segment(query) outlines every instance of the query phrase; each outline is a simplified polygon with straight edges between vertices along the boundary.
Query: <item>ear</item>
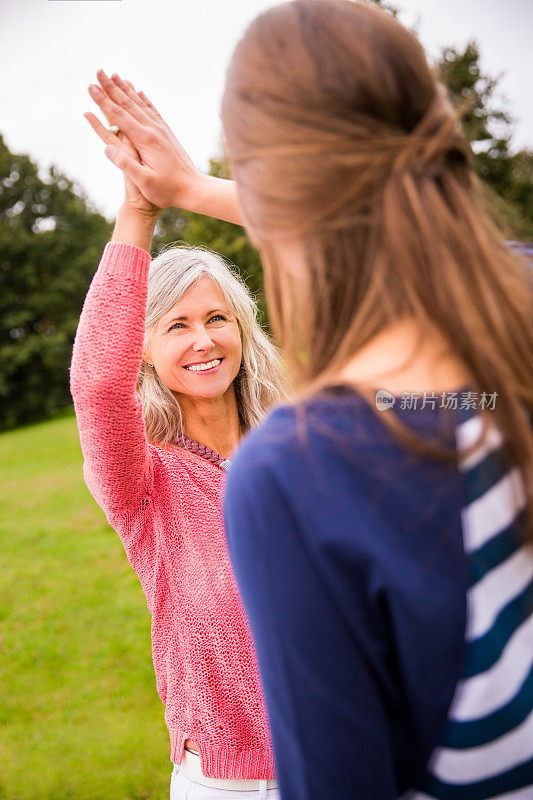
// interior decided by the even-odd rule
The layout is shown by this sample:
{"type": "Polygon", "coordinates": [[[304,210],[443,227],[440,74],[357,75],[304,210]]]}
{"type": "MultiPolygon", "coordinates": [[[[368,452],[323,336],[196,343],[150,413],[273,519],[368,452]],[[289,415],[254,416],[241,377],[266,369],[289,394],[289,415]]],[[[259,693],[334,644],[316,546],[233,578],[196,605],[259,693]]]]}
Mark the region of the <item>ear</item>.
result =
{"type": "Polygon", "coordinates": [[[153,367],[153,363],[151,359],[151,356],[149,347],[147,346],[143,351],[142,358],[144,363],[145,363],[149,366],[153,367]]]}

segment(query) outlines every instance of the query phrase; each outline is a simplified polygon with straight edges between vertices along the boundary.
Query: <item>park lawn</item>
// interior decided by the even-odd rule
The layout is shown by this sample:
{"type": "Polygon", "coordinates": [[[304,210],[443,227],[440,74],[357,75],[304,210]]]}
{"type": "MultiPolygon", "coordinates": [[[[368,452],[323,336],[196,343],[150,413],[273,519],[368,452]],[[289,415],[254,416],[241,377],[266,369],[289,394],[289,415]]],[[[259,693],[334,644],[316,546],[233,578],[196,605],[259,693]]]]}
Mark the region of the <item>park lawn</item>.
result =
{"type": "Polygon", "coordinates": [[[164,723],[164,708],[157,694],[150,650],[150,617],[140,585],[127,560],[120,541],[83,484],[80,447],[73,413],[62,418],[0,434],[0,800],[162,800],[168,798],[170,769],[168,737],[164,723]]]}

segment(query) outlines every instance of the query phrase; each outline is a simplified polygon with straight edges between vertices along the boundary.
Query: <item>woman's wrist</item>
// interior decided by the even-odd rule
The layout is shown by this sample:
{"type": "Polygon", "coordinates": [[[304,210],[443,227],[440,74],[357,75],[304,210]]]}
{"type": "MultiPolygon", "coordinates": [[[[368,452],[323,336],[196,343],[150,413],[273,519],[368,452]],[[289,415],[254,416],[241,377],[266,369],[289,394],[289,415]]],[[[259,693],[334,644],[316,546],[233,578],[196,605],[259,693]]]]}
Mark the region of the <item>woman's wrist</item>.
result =
{"type": "Polygon", "coordinates": [[[189,190],[185,196],[181,195],[176,205],[190,211],[241,225],[243,224],[241,211],[237,194],[236,185],[234,181],[203,174],[198,172],[190,186],[189,190]]]}
{"type": "Polygon", "coordinates": [[[117,216],[114,230],[111,241],[134,245],[149,252],[151,248],[154,232],[160,212],[149,212],[124,203],[121,207],[117,216]]]}

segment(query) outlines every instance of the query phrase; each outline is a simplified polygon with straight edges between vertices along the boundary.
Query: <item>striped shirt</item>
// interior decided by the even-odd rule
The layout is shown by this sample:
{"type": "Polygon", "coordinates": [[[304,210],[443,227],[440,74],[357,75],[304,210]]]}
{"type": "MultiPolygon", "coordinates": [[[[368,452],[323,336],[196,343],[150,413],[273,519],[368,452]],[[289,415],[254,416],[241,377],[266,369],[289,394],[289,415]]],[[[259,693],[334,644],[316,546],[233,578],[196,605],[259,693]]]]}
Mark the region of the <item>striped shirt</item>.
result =
{"type": "Polygon", "coordinates": [[[461,452],[479,440],[482,424],[480,416],[472,415],[458,426],[456,434],[460,469],[463,474],[467,503],[462,512],[464,547],[468,562],[470,579],[467,595],[467,619],[464,660],[450,711],[443,741],[431,758],[423,792],[410,793],[408,797],[414,800],[486,800],[490,798],[524,800],[533,798],[533,549],[525,544],[515,523],[523,521],[526,500],[522,478],[518,470],[506,470],[501,453],[502,437],[494,427],[490,429],[484,443],[468,456],[461,456],[461,452]]]}
{"type": "MultiPolygon", "coordinates": [[[[533,553],[517,529],[525,517],[524,487],[518,470],[506,468],[499,432],[490,427],[483,444],[467,451],[479,440],[482,418],[472,405],[454,412],[444,433],[447,444],[457,450],[457,466],[429,461],[408,453],[361,397],[344,388],[317,397],[307,405],[304,427],[294,408],[279,408],[243,442],[229,473],[225,501],[226,530],[233,567],[253,632],[267,702],[281,792],[284,800],[521,800],[533,800],[533,553]]],[[[396,402],[395,414],[419,436],[434,437],[445,421],[439,408],[409,409],[396,402]]]]}

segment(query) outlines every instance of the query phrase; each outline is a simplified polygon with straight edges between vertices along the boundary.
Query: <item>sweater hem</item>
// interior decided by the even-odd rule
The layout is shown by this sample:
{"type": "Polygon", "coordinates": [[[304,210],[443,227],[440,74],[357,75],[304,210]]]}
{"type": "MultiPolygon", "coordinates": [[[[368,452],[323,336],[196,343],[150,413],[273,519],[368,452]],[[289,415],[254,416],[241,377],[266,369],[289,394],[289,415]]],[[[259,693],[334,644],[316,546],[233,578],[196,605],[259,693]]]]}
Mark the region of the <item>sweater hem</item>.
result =
{"type": "Polygon", "coordinates": [[[200,755],[202,771],[206,777],[216,779],[239,779],[268,780],[276,778],[273,752],[269,749],[256,748],[239,750],[235,747],[224,745],[214,745],[202,742],[200,737],[191,733],[185,734],[178,730],[170,730],[171,748],[171,759],[174,764],[179,765],[181,761],[185,742],[187,738],[191,738],[195,741],[200,755]]]}

